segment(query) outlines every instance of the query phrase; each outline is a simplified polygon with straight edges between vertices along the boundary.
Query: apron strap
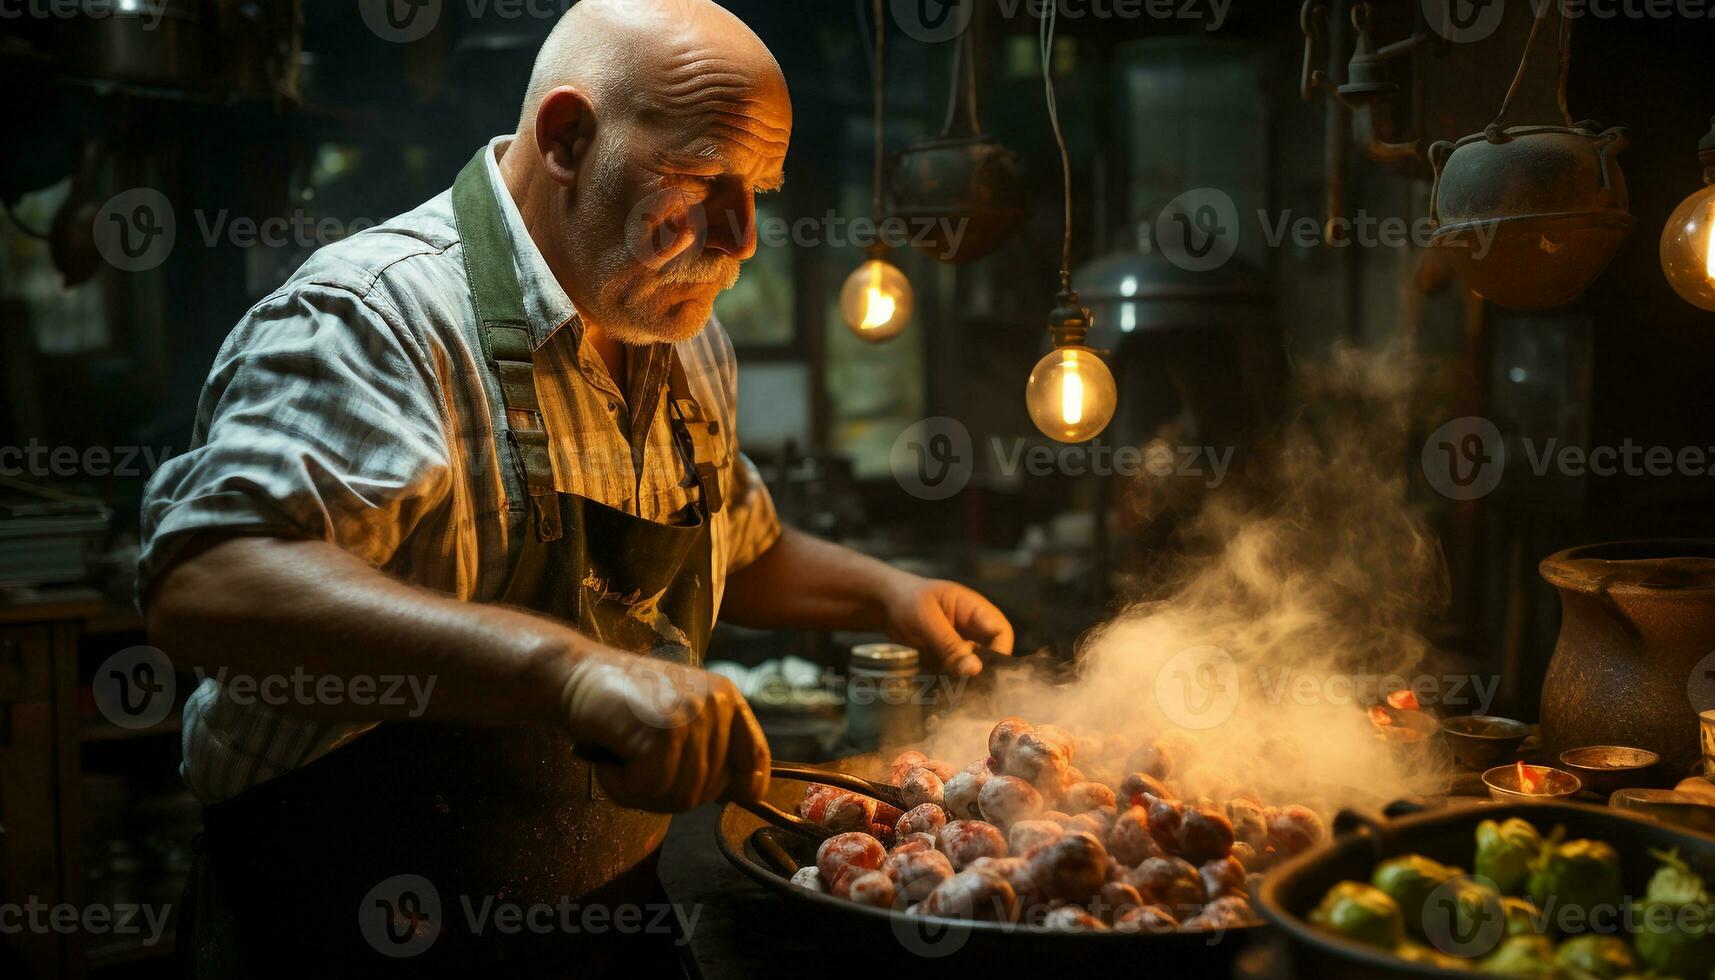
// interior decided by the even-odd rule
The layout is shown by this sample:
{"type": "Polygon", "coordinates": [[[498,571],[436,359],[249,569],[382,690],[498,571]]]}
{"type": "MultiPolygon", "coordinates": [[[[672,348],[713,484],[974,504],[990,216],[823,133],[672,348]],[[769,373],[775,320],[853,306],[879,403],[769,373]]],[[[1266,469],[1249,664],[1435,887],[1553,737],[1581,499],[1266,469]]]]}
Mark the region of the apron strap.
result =
{"type": "Polygon", "coordinates": [[[483,353],[498,383],[505,410],[504,433],[521,482],[528,496],[538,538],[547,543],[564,535],[547,437],[534,382],[533,347],[510,246],[488,174],[485,145],[459,175],[453,189],[454,216],[463,246],[463,254],[483,353]]]}
{"type": "Polygon", "coordinates": [[[690,463],[694,479],[698,487],[705,516],[721,513],[725,503],[718,476],[719,464],[725,456],[719,421],[706,414],[692,393],[687,375],[675,349],[671,352],[668,382],[668,400],[672,424],[681,449],[690,463]]]}

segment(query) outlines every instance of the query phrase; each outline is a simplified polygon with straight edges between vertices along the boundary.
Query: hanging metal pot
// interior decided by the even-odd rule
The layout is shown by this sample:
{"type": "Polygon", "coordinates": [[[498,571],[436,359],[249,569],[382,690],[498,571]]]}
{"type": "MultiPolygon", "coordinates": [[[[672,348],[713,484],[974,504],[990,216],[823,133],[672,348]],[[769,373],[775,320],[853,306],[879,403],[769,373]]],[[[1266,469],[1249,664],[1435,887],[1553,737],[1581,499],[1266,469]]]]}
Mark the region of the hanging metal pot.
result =
{"type": "Polygon", "coordinates": [[[1438,142],[1430,150],[1437,177],[1430,213],[1437,226],[1430,243],[1447,251],[1473,291],[1506,308],[1530,310],[1561,306],[1577,298],[1607,268],[1619,247],[1635,228],[1625,178],[1615,158],[1631,141],[1625,128],[1602,129],[1586,121],[1571,127],[1523,126],[1469,135],[1456,143],[1438,142]]]}
{"type": "Polygon", "coordinates": [[[1574,122],[1567,105],[1571,19],[1561,10],[1558,103],[1565,125],[1501,126],[1521,88],[1550,5],[1540,5],[1517,72],[1495,120],[1483,132],[1431,146],[1430,157],[1436,176],[1430,216],[1437,226],[1430,244],[1446,250],[1472,290],[1497,305],[1524,311],[1562,306],[1577,298],[1607,268],[1621,244],[1634,229],[1625,179],[1616,159],[1630,142],[1628,130],[1574,122]]]}
{"type": "Polygon", "coordinates": [[[1024,217],[1026,194],[1024,167],[1018,154],[983,133],[977,113],[972,29],[965,30],[955,65],[953,102],[944,131],[939,137],[913,145],[896,155],[890,181],[893,216],[909,222],[914,246],[933,259],[957,265],[969,263],[993,253],[1012,235],[1024,217]]]}

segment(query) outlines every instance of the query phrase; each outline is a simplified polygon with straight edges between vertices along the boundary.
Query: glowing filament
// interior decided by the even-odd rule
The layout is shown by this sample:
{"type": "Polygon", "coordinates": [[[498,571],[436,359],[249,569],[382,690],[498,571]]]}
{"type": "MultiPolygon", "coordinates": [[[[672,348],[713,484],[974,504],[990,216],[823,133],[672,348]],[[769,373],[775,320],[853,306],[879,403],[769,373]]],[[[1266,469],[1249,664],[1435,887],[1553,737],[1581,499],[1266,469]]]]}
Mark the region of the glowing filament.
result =
{"type": "Polygon", "coordinates": [[[1084,412],[1084,387],[1083,382],[1075,366],[1070,366],[1063,376],[1062,391],[1062,419],[1068,426],[1082,423],[1084,412]]]}
{"type": "Polygon", "coordinates": [[[865,315],[860,329],[873,330],[886,325],[893,319],[896,309],[896,303],[893,297],[882,290],[879,285],[872,285],[867,288],[865,315]]]}

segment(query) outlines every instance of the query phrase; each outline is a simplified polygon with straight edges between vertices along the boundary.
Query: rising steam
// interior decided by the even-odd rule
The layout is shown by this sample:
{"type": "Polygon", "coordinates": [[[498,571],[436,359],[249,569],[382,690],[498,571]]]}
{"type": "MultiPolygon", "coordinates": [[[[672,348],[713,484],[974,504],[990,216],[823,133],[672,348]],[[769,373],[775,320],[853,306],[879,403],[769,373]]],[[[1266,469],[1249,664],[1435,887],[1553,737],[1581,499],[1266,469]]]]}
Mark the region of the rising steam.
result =
{"type": "Polygon", "coordinates": [[[1080,739],[1077,764],[1090,778],[1117,780],[1124,775],[1130,750],[1165,736],[1173,747],[1185,792],[1217,799],[1243,789],[1271,803],[1303,802],[1325,812],[1445,788],[1446,763],[1422,743],[1406,748],[1381,738],[1365,709],[1432,669],[1434,651],[1418,629],[1448,601],[1447,575],[1440,550],[1407,501],[1408,475],[1417,457],[1410,444],[1414,361],[1403,352],[1364,353],[1339,348],[1325,365],[1298,373],[1300,411],[1271,438],[1268,456],[1250,460],[1242,485],[1231,484],[1211,497],[1189,528],[1187,556],[1166,585],[1085,635],[1071,683],[1050,684],[1015,671],[996,677],[992,696],[968,702],[940,721],[925,751],[958,762],[983,757],[987,727],[1004,714],[1062,726],[1080,739]]]}

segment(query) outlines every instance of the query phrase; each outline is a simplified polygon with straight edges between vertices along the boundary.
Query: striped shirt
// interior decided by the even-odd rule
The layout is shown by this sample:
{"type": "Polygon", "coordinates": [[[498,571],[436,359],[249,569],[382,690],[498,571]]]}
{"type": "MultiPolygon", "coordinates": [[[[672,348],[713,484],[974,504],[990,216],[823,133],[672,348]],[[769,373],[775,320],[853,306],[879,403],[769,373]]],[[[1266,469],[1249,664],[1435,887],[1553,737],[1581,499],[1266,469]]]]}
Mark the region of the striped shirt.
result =
{"type": "MultiPolygon", "coordinates": [[[[223,345],[202,393],[190,450],[161,466],[145,491],[139,593],[145,600],[191,534],[212,532],[329,541],[403,581],[473,602],[498,599],[519,550],[528,500],[505,440],[495,441],[506,410],[482,353],[449,191],[406,214],[317,251],[282,287],[250,310],[223,345]]],[[[558,490],[594,500],[648,520],[669,524],[695,496],[695,481],[672,437],[665,401],[668,346],[632,350],[625,385],[616,384],[584,334],[577,313],[530,237],[495,163],[510,137],[490,143],[487,169],[506,223],[534,344],[535,378],[558,490]]],[[[203,801],[220,801],[319,757],[374,726],[304,721],[227,691],[214,678],[204,678],[184,711],[182,774],[203,801]]],[[[676,345],[693,394],[726,436],[717,461],[725,508],[711,520],[714,601],[717,611],[727,576],[770,548],[781,532],[771,498],[736,443],[736,366],[730,340],[713,320],[699,335],[676,345]]]]}

